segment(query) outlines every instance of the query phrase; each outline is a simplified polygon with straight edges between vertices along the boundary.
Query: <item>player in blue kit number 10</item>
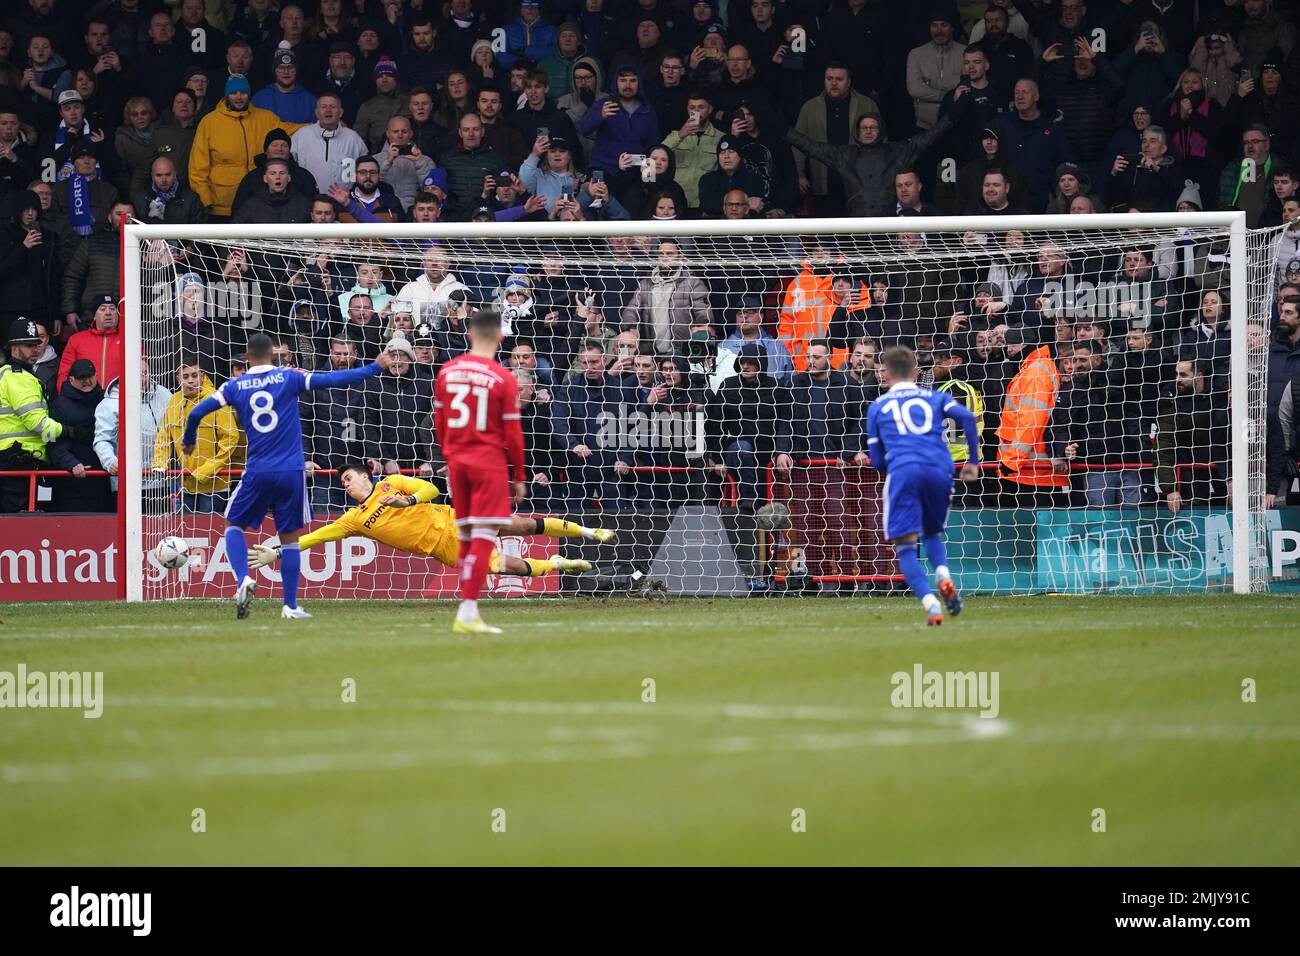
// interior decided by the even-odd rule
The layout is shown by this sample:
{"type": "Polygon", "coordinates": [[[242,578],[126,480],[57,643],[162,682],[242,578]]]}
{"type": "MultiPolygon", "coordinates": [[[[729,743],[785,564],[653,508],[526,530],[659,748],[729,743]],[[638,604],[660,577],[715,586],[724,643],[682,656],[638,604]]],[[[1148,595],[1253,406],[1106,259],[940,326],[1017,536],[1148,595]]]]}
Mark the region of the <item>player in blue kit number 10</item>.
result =
{"type": "Polygon", "coordinates": [[[190,411],[182,440],[184,453],[192,453],[200,420],[224,405],[234,409],[247,437],[248,453],[244,475],[229,500],[226,512],[225,540],[227,556],[237,583],[235,599],[237,619],[248,618],[257,584],[248,573],[248,548],[244,530],[257,531],[269,510],[273,514],[282,552],[281,571],[284,603],[281,616],[287,619],[308,619],[312,616],[296,605],[302,563],[297,539],[312,517],[306,488],[305,461],[298,397],[304,391],[345,386],[378,374],[389,367],[389,353],[382,353],[378,361],[358,368],[321,373],[273,366],[273,343],[269,336],[258,332],[248,339],[247,352],[250,367],[245,374],[229,380],[190,411]]]}
{"type": "Polygon", "coordinates": [[[887,391],[872,403],[867,414],[868,448],[872,466],[885,476],[883,499],[885,538],[895,546],[901,573],[925,608],[929,625],[943,624],[944,614],[918,556],[918,538],[924,547],[949,613],[955,616],[962,610],[962,599],[949,571],[943,535],[953,487],[954,464],[945,435],[945,418],[961,424],[969,449],[969,458],[960,471],[961,480],[971,481],[979,478],[979,437],[976,417],[950,395],[917,386],[917,356],[908,348],[900,346],[888,349],[880,356],[887,391]]]}

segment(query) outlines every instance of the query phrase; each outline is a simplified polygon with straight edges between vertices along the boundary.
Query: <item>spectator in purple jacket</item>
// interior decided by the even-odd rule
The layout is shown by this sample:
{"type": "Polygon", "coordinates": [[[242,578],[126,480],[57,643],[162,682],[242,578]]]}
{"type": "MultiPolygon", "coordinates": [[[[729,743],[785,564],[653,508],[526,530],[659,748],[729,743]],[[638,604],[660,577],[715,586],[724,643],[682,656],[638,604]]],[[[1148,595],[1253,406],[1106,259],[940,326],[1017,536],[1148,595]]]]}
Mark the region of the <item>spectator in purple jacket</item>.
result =
{"type": "Polygon", "coordinates": [[[627,64],[617,67],[614,92],[594,103],[579,122],[579,133],[594,140],[590,167],[605,170],[612,193],[618,194],[626,187],[639,182],[640,166],[619,159],[631,155],[645,154],[660,141],[659,124],[655,112],[641,93],[641,80],[634,67],[627,64]]]}

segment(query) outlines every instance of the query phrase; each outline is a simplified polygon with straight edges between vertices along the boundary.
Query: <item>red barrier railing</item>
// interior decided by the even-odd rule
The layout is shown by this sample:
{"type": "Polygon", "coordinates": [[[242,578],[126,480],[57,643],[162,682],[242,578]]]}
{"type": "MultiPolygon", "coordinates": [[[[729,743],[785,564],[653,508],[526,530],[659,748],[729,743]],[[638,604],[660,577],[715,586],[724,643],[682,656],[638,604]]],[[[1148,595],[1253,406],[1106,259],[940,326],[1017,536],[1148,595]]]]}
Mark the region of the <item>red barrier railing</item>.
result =
{"type": "MultiPolygon", "coordinates": [[[[70,478],[77,480],[75,475],[67,470],[22,470],[0,471],[0,478],[29,477],[28,512],[36,512],[38,479],[44,477],[70,478]]],[[[107,471],[86,469],[83,478],[102,477],[111,477],[107,471]]]]}

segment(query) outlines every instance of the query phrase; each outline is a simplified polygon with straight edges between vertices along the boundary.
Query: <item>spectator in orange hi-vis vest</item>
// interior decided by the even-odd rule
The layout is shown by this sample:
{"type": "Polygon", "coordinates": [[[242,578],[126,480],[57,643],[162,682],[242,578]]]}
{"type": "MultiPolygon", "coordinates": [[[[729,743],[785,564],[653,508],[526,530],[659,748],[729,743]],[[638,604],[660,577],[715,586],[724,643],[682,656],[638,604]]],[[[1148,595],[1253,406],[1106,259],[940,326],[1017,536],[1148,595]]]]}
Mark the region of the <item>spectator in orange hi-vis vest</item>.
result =
{"type": "MultiPolygon", "coordinates": [[[[792,357],[795,369],[800,372],[807,369],[807,349],[809,341],[828,337],[838,302],[832,291],[832,270],[825,250],[819,246],[809,250],[808,260],[804,262],[800,272],[787,287],[782,302],[777,331],[778,340],[785,345],[792,357]]],[[[838,366],[846,353],[840,350],[842,354],[832,355],[832,365],[838,366]]]]}
{"type": "Polygon", "coordinates": [[[1050,345],[1043,345],[1029,354],[1022,363],[1020,370],[1008,385],[1001,421],[997,434],[1000,441],[998,456],[1002,478],[1019,485],[1042,489],[1069,488],[1069,473],[1054,470],[1045,442],[1045,434],[1058,398],[1062,377],[1050,345]]]}

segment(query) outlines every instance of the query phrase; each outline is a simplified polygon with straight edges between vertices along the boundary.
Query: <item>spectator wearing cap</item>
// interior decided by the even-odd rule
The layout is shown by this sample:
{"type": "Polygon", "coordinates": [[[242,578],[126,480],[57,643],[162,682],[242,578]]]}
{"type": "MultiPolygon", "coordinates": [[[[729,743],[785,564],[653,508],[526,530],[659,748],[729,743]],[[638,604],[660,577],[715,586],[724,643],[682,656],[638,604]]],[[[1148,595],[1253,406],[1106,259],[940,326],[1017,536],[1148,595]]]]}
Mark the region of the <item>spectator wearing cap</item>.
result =
{"type": "Polygon", "coordinates": [[[43,162],[53,162],[58,178],[65,178],[71,169],[71,149],[79,145],[86,145],[97,160],[102,159],[101,167],[114,168],[116,158],[103,129],[93,126],[86,114],[85,102],[80,93],[73,88],[60,93],[57,99],[59,121],[43,133],[38,151],[43,162]]]}
{"type": "Polygon", "coordinates": [[[366,146],[357,133],[343,124],[343,103],[337,94],[326,91],[319,94],[316,106],[317,123],[299,129],[292,136],[292,153],[295,160],[313,176],[319,191],[326,192],[333,186],[349,182],[353,177],[346,173],[357,159],[367,154],[366,146]]]}
{"type": "Polygon", "coordinates": [[[1074,199],[1079,196],[1088,196],[1091,190],[1091,182],[1077,163],[1067,162],[1059,165],[1055,172],[1055,187],[1044,212],[1050,214],[1068,214],[1074,199]]]}
{"type": "MultiPolygon", "coordinates": [[[[608,93],[604,88],[603,71],[598,60],[590,56],[581,56],[571,65],[569,85],[571,90],[556,101],[557,109],[566,114],[576,130],[577,125],[596,101],[608,93]]],[[[583,155],[588,155],[595,144],[589,137],[580,137],[583,155]]],[[[480,114],[482,110],[480,102],[480,114]]]]}
{"type": "Polygon", "coordinates": [[[534,142],[532,151],[519,170],[519,177],[524,187],[528,192],[545,198],[547,213],[554,212],[556,202],[563,194],[573,198],[578,188],[578,174],[568,142],[557,136],[552,136],[549,141],[540,136],[534,142]]]}
{"type": "Polygon", "coordinates": [[[1219,182],[1218,204],[1221,209],[1245,210],[1248,228],[1257,228],[1269,195],[1272,191],[1272,173],[1274,162],[1268,128],[1258,124],[1252,124],[1246,128],[1241,137],[1241,157],[1228,162],[1222,171],[1219,182]]]}
{"type": "Polygon", "coordinates": [[[523,86],[524,101],[522,106],[506,118],[506,123],[518,132],[527,146],[531,147],[544,129],[548,135],[563,139],[571,151],[580,156],[577,131],[567,114],[556,107],[551,100],[549,82],[546,74],[538,69],[525,74],[523,86]]]}
{"type": "Polygon", "coordinates": [[[570,93],[572,89],[572,70],[577,61],[586,51],[583,42],[582,30],[579,24],[572,20],[567,20],[556,30],[556,50],[554,54],[539,61],[539,68],[547,74],[552,97],[557,101],[570,93]]]}
{"type": "MultiPolygon", "coordinates": [[[[104,294],[108,293],[110,301],[115,301],[120,279],[121,248],[120,221],[123,216],[130,218],[135,214],[133,208],[128,201],[120,200],[114,204],[93,233],[78,244],[63,274],[60,312],[66,322],[66,335],[79,328],[83,319],[89,319],[96,313],[104,294]]],[[[110,381],[113,376],[100,376],[110,381]]]]}
{"type": "Polygon", "coordinates": [[[592,138],[595,144],[590,161],[591,167],[605,170],[613,192],[618,193],[621,185],[631,182],[640,175],[639,167],[633,168],[627,157],[634,154],[645,154],[660,141],[658,119],[642,94],[640,76],[632,65],[620,65],[615,72],[615,89],[610,95],[596,101],[583,117],[578,131],[592,138]]]}
{"type": "Polygon", "coordinates": [[[102,513],[115,511],[108,477],[87,477],[87,470],[99,470],[100,463],[94,449],[95,423],[96,410],[104,395],[95,367],[89,360],[82,358],[73,362],[56,398],[49,402],[49,416],[62,425],[62,434],[49,448],[49,458],[52,465],[70,472],[73,478],[51,478],[51,500],[46,510],[59,513],[76,512],[102,513]]]}
{"type": "Polygon", "coordinates": [[[371,72],[376,94],[363,102],[358,110],[353,127],[370,149],[376,154],[382,150],[390,119],[402,113],[406,105],[405,100],[399,90],[399,76],[396,62],[387,56],[381,56],[371,72]]]}
{"type": "Polygon", "coordinates": [[[443,210],[454,218],[467,219],[478,206],[486,177],[495,175],[504,165],[504,157],[483,143],[483,125],[477,114],[471,113],[461,118],[458,125],[458,142],[454,148],[443,151],[437,158],[441,170],[434,170],[433,173],[443,172],[447,181],[447,202],[443,210]]]}
{"type": "Polygon", "coordinates": [[[906,82],[908,93],[912,98],[917,126],[923,130],[933,129],[939,119],[939,108],[946,95],[956,87],[962,78],[964,45],[954,42],[955,25],[951,20],[945,5],[940,5],[932,12],[929,25],[930,41],[909,51],[906,66],[906,82]]]}
{"type": "Polygon", "coordinates": [[[395,114],[389,119],[383,145],[374,155],[384,183],[390,186],[405,211],[409,212],[416,196],[420,192],[424,178],[434,167],[434,159],[422,152],[414,142],[410,118],[395,114]]]}
{"type": "Polygon", "coordinates": [[[536,0],[522,0],[517,18],[505,28],[506,49],[498,53],[498,61],[508,70],[518,59],[527,59],[539,63],[555,54],[557,49],[557,30],[541,17],[541,3],[536,0]]]}
{"type": "Polygon", "coordinates": [[[182,183],[175,160],[169,155],[160,155],[149,164],[148,186],[133,195],[133,204],[139,218],[144,222],[175,224],[199,224],[207,222],[207,212],[195,193],[182,183]]]}
{"type": "Polygon", "coordinates": [[[398,69],[403,79],[411,88],[423,87],[433,90],[442,86],[451,64],[447,56],[435,47],[437,28],[427,12],[414,13],[409,22],[408,41],[405,51],[398,57],[398,69]]]}
{"type": "Polygon", "coordinates": [[[406,338],[392,338],[384,348],[392,360],[388,370],[365,383],[361,420],[366,457],[380,463],[383,473],[391,474],[403,469],[419,469],[420,474],[426,476],[433,473],[431,439],[433,433],[431,419],[433,407],[432,384],[428,377],[415,375],[415,350],[406,338]]]}
{"type": "Polygon", "coordinates": [[[306,30],[306,19],[302,8],[295,3],[285,3],[280,6],[278,26],[258,49],[256,60],[258,64],[270,64],[275,52],[280,49],[290,49],[297,55],[302,76],[312,76],[317,64],[323,72],[324,66],[317,54],[318,48],[306,30]]]}
{"type": "Polygon", "coordinates": [[[1283,55],[1281,49],[1275,49],[1264,58],[1263,67],[1257,78],[1245,76],[1239,81],[1233,96],[1225,107],[1224,113],[1239,129],[1256,123],[1266,127],[1270,137],[1272,153],[1279,157],[1292,155],[1300,126],[1300,108],[1293,88],[1289,88],[1284,84],[1282,75],[1283,55]]]}
{"type": "Polygon", "coordinates": [[[318,193],[314,177],[294,160],[291,150],[291,138],[282,128],[277,127],[267,133],[263,141],[263,152],[255,156],[254,167],[240,182],[233,204],[233,209],[237,212],[246,199],[260,190],[264,183],[264,174],[267,161],[272,159],[288,161],[290,169],[290,190],[312,200],[318,193]]]}
{"type": "Polygon", "coordinates": [[[56,386],[61,391],[75,361],[85,359],[91,363],[101,381],[110,381],[120,375],[123,334],[120,328],[120,316],[117,302],[112,294],[102,293],[92,297],[92,327],[71,336],[62,354],[56,386]]]}
{"type": "Polygon", "coordinates": [[[272,59],[273,82],[257,91],[251,100],[254,106],[271,112],[286,122],[309,125],[315,118],[316,96],[303,87],[299,79],[299,70],[297,56],[292,50],[287,48],[277,49],[272,59]]]}
{"type": "Polygon", "coordinates": [[[226,82],[224,98],[216,108],[199,122],[190,156],[188,183],[199,197],[213,220],[227,220],[231,214],[237,188],[244,176],[255,168],[255,143],[264,139],[270,131],[283,125],[275,114],[252,105],[249,83],[244,77],[232,76],[226,82]]]}
{"type": "Polygon", "coordinates": [[[739,355],[746,346],[761,348],[764,356],[763,371],[778,381],[785,382],[794,370],[793,361],[786,346],[763,329],[763,312],[761,299],[756,296],[746,296],[741,298],[735,310],[735,330],[721,343],[720,348],[739,355]]]}
{"type": "Polygon", "coordinates": [[[343,109],[342,122],[350,127],[354,124],[356,116],[365,97],[366,87],[356,68],[357,52],[355,45],[349,40],[340,38],[332,40],[328,49],[328,66],[322,78],[314,84],[314,91],[319,95],[330,93],[338,97],[343,109]]]}
{"type": "Polygon", "coordinates": [[[701,177],[699,181],[699,210],[706,217],[721,217],[723,213],[723,197],[733,190],[742,190],[748,198],[750,207],[755,212],[762,211],[766,199],[767,183],[743,165],[736,143],[729,137],[723,137],[717,144],[717,168],[701,177]]]}
{"type": "Polygon", "coordinates": [[[55,212],[68,220],[77,235],[86,236],[92,233],[97,222],[101,222],[119,196],[116,187],[101,178],[102,170],[90,143],[83,140],[74,144],[69,152],[70,169],[53,188],[53,204],[55,212]]]}
{"type": "MultiPolygon", "coordinates": [[[[0,368],[0,471],[40,469],[47,466],[48,454],[47,447],[60,436],[63,427],[48,414],[48,390],[32,368],[44,348],[36,321],[21,316],[13,321],[7,331],[8,360],[0,368]]],[[[0,515],[26,511],[30,482],[26,477],[0,478],[0,515]]]]}

